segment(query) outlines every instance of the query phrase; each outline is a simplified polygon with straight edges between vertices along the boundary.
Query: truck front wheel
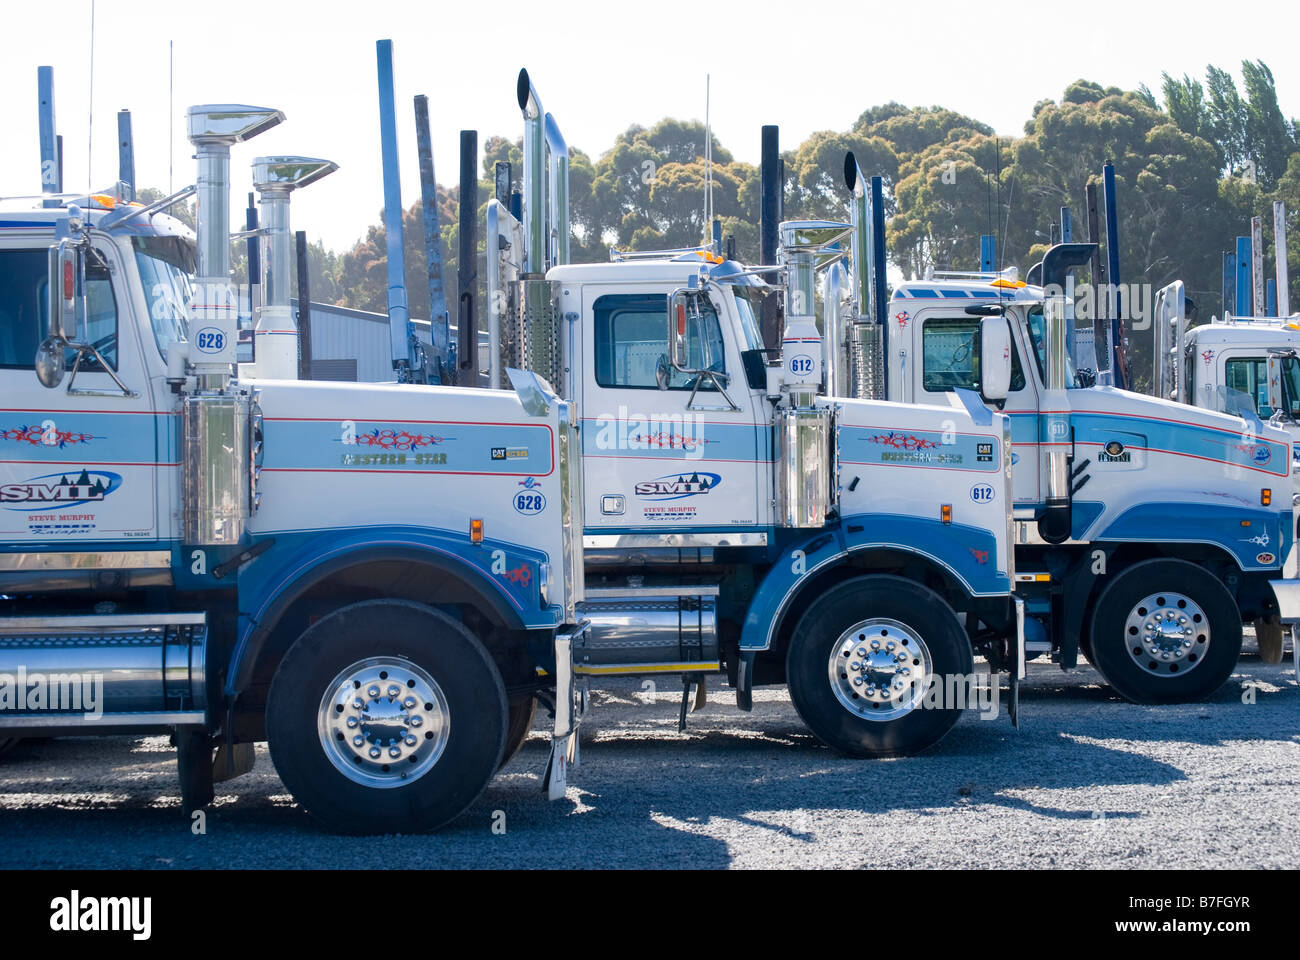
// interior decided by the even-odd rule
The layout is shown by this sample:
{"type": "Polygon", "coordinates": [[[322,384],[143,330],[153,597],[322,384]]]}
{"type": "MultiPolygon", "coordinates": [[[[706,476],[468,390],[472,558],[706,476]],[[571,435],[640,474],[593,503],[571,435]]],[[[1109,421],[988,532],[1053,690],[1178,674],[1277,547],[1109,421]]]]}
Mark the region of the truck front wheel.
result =
{"type": "Polygon", "coordinates": [[[481,643],[459,622],[437,610],[407,601],[377,600],[354,604],[328,615],[307,629],[285,656],[275,674],[268,699],[267,731],[272,759],[282,780],[303,807],[331,830],[354,835],[434,830],[455,818],[475,800],[495,774],[502,756],[507,725],[507,700],[500,673],[481,643]]]}
{"type": "Polygon", "coordinates": [[[897,576],[875,575],[841,583],[817,599],[796,625],[787,656],[787,678],[792,700],[803,721],[824,743],[849,755],[870,757],[904,755],[918,752],[937,742],[955,725],[966,706],[973,667],[972,651],[959,619],[940,595],[917,583],[897,576]]]}
{"type": "Polygon", "coordinates": [[[1212,694],[1229,678],[1241,653],[1242,633],[1240,614],[1232,595],[1216,577],[1192,563],[1173,558],[1143,561],[1119,573],[1099,596],[1091,621],[1090,659],[1104,678],[1120,695],[1135,703],[1154,704],[1201,700],[1212,694]]]}

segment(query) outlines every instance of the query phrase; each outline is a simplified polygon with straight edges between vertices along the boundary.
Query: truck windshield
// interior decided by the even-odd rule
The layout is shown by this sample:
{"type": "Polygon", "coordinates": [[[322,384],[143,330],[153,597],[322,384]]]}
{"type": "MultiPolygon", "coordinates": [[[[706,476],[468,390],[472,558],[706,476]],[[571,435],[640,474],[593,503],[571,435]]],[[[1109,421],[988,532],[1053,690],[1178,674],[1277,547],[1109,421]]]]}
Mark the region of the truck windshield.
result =
{"type": "MultiPolygon", "coordinates": [[[[1041,378],[1046,384],[1046,348],[1045,321],[1041,304],[1036,304],[1027,311],[1026,324],[1031,341],[1035,358],[1041,378]]],[[[1074,363],[1067,350],[1066,358],[1065,381],[1067,388],[1074,388],[1079,386],[1074,363]]]]}
{"type": "Polygon", "coordinates": [[[192,294],[192,278],[195,267],[194,245],[180,237],[133,237],[132,242],[136,261],[149,310],[150,322],[159,352],[165,358],[168,344],[186,340],[189,304],[192,294]]]}
{"type": "Polygon", "coordinates": [[[737,284],[732,286],[736,307],[740,320],[745,343],[743,350],[751,350],[760,349],[764,346],[757,317],[761,309],[762,288],[755,286],[745,286],[737,284]]]}

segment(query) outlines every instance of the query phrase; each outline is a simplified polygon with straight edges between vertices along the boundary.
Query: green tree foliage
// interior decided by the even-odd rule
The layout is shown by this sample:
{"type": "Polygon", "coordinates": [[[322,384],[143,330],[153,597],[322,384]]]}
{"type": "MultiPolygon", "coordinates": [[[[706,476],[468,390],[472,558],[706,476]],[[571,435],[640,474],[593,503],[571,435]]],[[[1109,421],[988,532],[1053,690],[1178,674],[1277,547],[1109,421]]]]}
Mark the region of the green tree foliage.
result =
{"type": "MultiPolygon", "coordinates": [[[[932,269],[975,269],[981,234],[998,235],[1000,264],[1026,271],[1041,257],[1064,205],[1071,210],[1075,239],[1086,239],[1085,187],[1098,181],[1107,160],[1116,165],[1122,280],[1160,286],[1178,277],[1186,282],[1203,318],[1220,311],[1221,255],[1258,215],[1271,222],[1271,200],[1286,200],[1293,229],[1300,218],[1300,152],[1295,121],[1283,117],[1271,71],[1264,63],[1247,61],[1234,73],[1210,65],[1202,78],[1163,76],[1157,95],[1143,86],[1131,92],[1080,78],[1055,98],[1039,100],[1019,137],[996,136],[989,125],[941,106],[911,107],[894,102],[864,108],[848,131],[819,131],[785,151],[784,217],[847,219],[843,156],[853,150],[864,172],[885,178],[890,260],[908,278],[932,269]]],[[[571,255],[576,262],[606,259],[609,246],[633,249],[697,245],[711,232],[704,220],[706,131],[701,123],[670,118],[648,127],[629,126],[600,154],[570,148],[571,255]]],[[[386,310],[386,251],[382,224],[375,224],[351,250],[336,256],[312,244],[312,298],[379,312],[386,310]]],[[[746,262],[759,259],[760,176],[754,165],[739,161],[714,138],[712,171],[714,211],[746,262]]],[[[404,213],[407,295],[413,317],[427,317],[428,302],[419,201],[404,213]]],[[[491,135],[483,143],[478,222],[484,222],[498,161],[510,162],[517,190],[522,170],[521,139],[491,135]]],[[[459,190],[438,187],[444,280],[455,320],[459,190]]],[[[1131,331],[1134,369],[1145,367],[1149,333],[1131,331]]],[[[1291,243],[1292,275],[1300,279],[1300,239],[1291,243]]],[[[484,243],[480,236],[478,274],[483,277],[484,243]]]]}

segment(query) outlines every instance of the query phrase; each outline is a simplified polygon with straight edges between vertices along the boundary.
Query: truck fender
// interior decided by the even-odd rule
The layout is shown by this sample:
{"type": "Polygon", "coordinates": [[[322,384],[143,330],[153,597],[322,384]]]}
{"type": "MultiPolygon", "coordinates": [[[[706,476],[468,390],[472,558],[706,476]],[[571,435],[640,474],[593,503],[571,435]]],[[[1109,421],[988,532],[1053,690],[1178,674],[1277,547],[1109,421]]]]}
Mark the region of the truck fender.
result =
{"type": "Polygon", "coordinates": [[[854,515],[830,530],[820,531],[787,546],[761,582],[748,609],[740,640],[741,653],[770,650],[790,604],[810,578],[850,559],[854,555],[877,549],[911,554],[941,569],[971,597],[1007,595],[1011,587],[1006,571],[996,570],[996,539],[990,532],[960,524],[943,524],[937,519],[884,515],[854,515]]]}
{"type": "Polygon", "coordinates": [[[240,616],[237,637],[226,674],[226,696],[234,696],[249,684],[261,652],[286,610],[315,586],[348,569],[380,562],[408,563],[453,576],[466,585],[470,593],[465,598],[512,630],[537,629],[558,624],[558,615],[537,603],[527,604],[529,592],[535,598],[545,554],[515,545],[487,541],[475,546],[447,535],[422,530],[339,540],[336,535],[314,539],[293,554],[272,561],[272,552],[259,557],[240,572],[240,616]],[[499,564],[503,552],[507,573],[493,572],[494,554],[499,564]],[[527,591],[519,586],[526,581],[527,591]]]}

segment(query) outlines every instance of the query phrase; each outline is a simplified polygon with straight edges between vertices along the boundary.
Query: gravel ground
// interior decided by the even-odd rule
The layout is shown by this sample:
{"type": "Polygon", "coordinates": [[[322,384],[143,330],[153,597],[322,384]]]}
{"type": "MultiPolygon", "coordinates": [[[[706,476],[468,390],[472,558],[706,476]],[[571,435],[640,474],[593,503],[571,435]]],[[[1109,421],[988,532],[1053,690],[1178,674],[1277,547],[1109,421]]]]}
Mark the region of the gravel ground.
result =
{"type": "Polygon", "coordinates": [[[261,745],[254,773],[219,786],[205,835],[195,836],[180,811],[174,756],[165,737],[45,740],[21,744],[0,763],[0,867],[185,868],[672,867],[974,867],[1297,868],[1300,859],[1300,696],[1289,652],[1285,666],[1263,665],[1249,640],[1237,672],[1209,703],[1144,708],[1119,701],[1086,666],[1066,675],[1050,664],[1033,664],[1022,697],[1022,728],[969,714],[939,745],[920,757],[861,762],[834,755],[806,732],[783,689],[759,689],[752,714],[736,712],[731,690],[711,688],[709,705],[691,717],[686,734],[675,730],[679,695],[666,685],[653,700],[631,681],[595,695],[566,800],[550,804],[538,789],[548,745],[540,725],[514,760],[464,816],[437,835],[348,838],[325,835],[290,799],[261,745]]]}

